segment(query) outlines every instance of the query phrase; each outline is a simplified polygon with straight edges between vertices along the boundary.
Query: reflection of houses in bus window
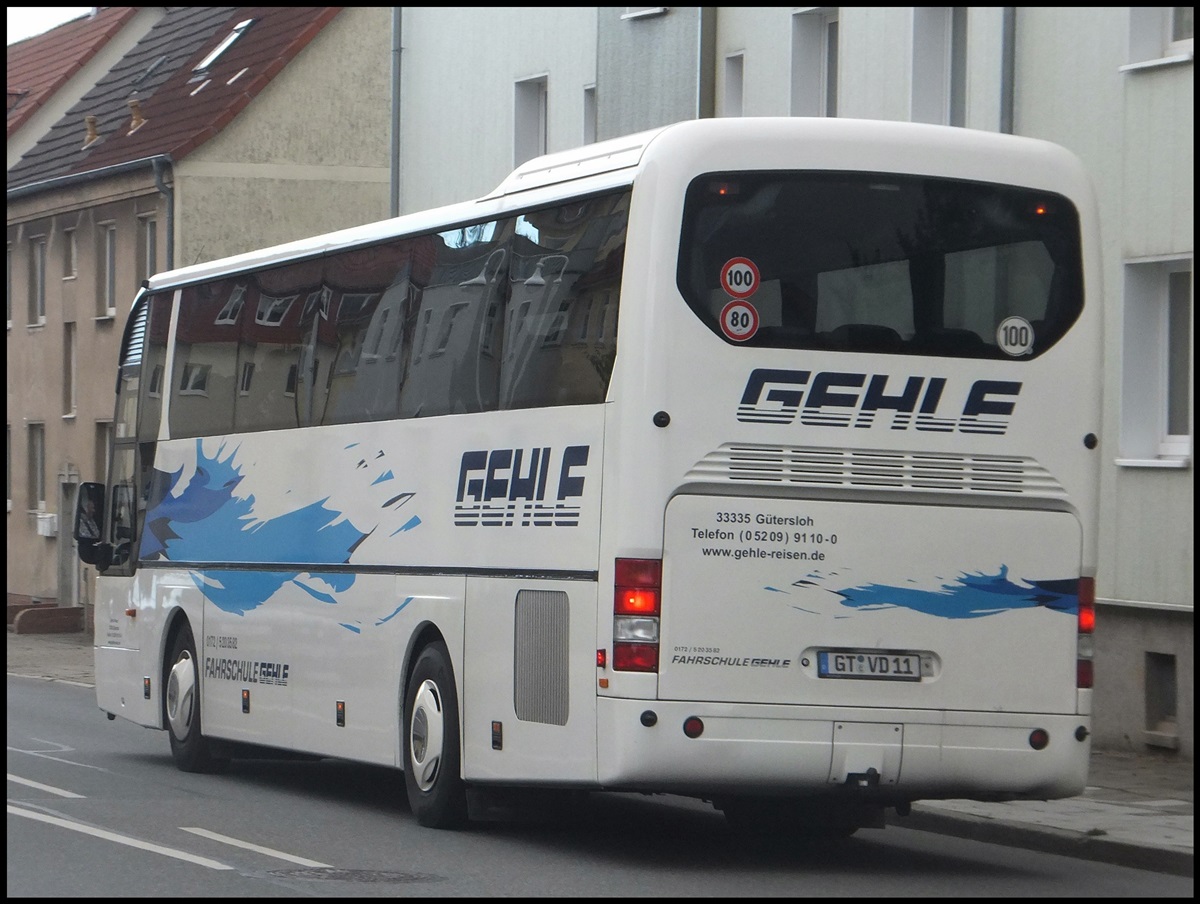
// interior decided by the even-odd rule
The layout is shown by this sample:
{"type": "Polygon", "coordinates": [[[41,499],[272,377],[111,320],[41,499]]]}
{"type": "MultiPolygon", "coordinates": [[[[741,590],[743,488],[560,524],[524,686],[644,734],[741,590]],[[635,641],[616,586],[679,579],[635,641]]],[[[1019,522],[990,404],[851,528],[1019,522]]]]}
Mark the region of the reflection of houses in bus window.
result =
{"type": "Polygon", "coordinates": [[[239,393],[244,396],[250,393],[255,367],[254,362],[243,362],[242,371],[239,386],[239,393]]]}
{"type": "Polygon", "coordinates": [[[285,395],[288,397],[294,397],[296,393],[298,372],[298,365],[292,364],[288,370],[285,382],[285,395]]]}
{"type": "Polygon", "coordinates": [[[180,395],[201,395],[207,392],[210,364],[194,364],[190,363],[184,365],[180,383],[180,395]]]}
{"type": "Polygon", "coordinates": [[[445,352],[449,344],[455,321],[467,308],[467,303],[458,303],[450,306],[442,315],[438,341],[432,354],[440,354],[445,352]]]}
{"type": "Polygon", "coordinates": [[[427,308],[421,312],[420,327],[416,347],[414,362],[419,362],[423,357],[427,341],[429,331],[429,327],[433,311],[427,308]]]}
{"type": "Polygon", "coordinates": [[[162,365],[156,365],[152,371],[148,387],[149,396],[157,398],[161,398],[164,369],[162,365]]]}
{"type": "Polygon", "coordinates": [[[271,326],[278,326],[283,320],[291,306],[298,296],[294,295],[286,297],[272,297],[264,294],[260,296],[255,322],[260,325],[271,326]]]}
{"type": "Polygon", "coordinates": [[[236,324],[243,307],[246,290],[245,285],[238,284],[234,287],[229,298],[218,313],[215,324],[236,324]]]}

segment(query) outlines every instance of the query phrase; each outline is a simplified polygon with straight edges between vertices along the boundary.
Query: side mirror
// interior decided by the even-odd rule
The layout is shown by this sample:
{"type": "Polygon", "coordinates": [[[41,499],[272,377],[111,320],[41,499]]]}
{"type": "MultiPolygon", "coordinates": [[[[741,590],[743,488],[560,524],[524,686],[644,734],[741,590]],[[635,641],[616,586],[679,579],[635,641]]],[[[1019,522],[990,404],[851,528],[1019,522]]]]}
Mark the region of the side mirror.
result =
{"type": "Polygon", "coordinates": [[[100,554],[101,528],[104,522],[105,488],[102,483],[92,482],[84,482],[80,487],[76,502],[73,524],[72,536],[77,545],[79,557],[85,564],[99,565],[100,554]]]}

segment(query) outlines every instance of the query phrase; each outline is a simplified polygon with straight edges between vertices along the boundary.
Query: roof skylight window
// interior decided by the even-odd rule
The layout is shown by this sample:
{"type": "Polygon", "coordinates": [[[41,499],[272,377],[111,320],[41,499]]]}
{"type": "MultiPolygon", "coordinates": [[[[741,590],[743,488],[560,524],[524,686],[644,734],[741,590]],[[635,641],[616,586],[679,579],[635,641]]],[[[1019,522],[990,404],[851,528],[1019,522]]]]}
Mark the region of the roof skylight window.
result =
{"type": "Polygon", "coordinates": [[[246,19],[236,25],[230,34],[223,39],[203,60],[193,68],[193,73],[203,74],[214,64],[223,53],[229,49],[256,20],[252,19],[246,19]]]}

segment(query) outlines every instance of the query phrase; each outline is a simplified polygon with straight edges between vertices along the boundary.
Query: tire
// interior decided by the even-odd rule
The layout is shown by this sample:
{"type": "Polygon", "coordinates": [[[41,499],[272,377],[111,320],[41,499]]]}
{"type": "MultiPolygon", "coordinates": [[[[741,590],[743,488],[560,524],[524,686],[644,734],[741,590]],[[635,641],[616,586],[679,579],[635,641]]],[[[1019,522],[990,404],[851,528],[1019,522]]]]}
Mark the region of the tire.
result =
{"type": "Polygon", "coordinates": [[[228,759],[215,754],[212,742],[203,736],[199,688],[198,662],[193,634],[189,625],[185,621],[176,634],[167,660],[164,666],[164,703],[168,733],[175,765],[182,771],[192,773],[208,773],[220,771],[228,764],[228,759]]]}
{"type": "Polygon", "coordinates": [[[459,709],[452,669],[447,649],[442,642],[434,642],[421,651],[406,688],[403,724],[403,748],[405,783],[410,807],[419,824],[426,827],[442,829],[459,828],[467,822],[466,788],[461,776],[459,709]]]}

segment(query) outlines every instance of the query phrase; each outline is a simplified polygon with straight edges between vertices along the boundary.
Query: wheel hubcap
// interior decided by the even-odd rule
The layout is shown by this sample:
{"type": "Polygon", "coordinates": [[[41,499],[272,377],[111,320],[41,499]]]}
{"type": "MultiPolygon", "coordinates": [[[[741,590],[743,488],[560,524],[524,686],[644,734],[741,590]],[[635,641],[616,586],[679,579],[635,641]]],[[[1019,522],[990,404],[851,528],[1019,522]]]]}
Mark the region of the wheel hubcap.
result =
{"type": "Polygon", "coordinates": [[[195,698],[196,674],[192,657],[188,651],[184,651],[169,672],[166,693],[167,715],[171,730],[176,739],[182,741],[187,738],[192,722],[195,698]]]}
{"type": "Polygon", "coordinates": [[[418,786],[424,792],[431,790],[436,781],[444,747],[444,720],[438,688],[432,680],[426,680],[420,686],[415,696],[410,731],[410,756],[413,775],[418,786]]]}

